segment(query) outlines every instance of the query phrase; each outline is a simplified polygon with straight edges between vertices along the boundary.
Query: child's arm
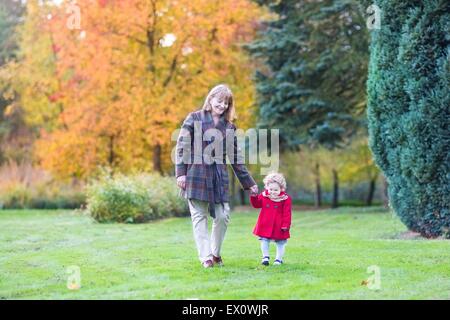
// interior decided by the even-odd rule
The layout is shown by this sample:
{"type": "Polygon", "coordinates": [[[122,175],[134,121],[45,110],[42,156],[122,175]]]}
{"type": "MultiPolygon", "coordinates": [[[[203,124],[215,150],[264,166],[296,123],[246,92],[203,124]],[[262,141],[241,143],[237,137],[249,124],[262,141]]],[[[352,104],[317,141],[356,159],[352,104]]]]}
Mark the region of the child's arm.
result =
{"type": "Polygon", "coordinates": [[[254,195],[250,195],[250,201],[251,205],[255,208],[262,208],[262,195],[260,194],[256,194],[254,195]]]}
{"type": "Polygon", "coordinates": [[[284,230],[289,230],[291,225],[291,214],[292,202],[291,197],[288,197],[285,201],[283,208],[282,223],[281,228],[284,230]]]}

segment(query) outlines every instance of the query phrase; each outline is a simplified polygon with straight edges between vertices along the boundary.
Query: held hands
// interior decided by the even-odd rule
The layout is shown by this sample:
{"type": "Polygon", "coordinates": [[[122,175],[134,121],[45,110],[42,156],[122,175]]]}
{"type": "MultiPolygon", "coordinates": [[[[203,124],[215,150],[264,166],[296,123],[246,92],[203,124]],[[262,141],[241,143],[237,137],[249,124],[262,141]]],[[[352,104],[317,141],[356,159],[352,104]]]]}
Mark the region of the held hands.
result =
{"type": "Polygon", "coordinates": [[[183,176],[179,176],[177,179],[177,186],[184,190],[186,187],[186,177],[184,174],[183,176]]]}
{"type": "Polygon", "coordinates": [[[250,195],[253,196],[257,195],[258,193],[258,187],[256,184],[254,185],[250,188],[250,195]]]}

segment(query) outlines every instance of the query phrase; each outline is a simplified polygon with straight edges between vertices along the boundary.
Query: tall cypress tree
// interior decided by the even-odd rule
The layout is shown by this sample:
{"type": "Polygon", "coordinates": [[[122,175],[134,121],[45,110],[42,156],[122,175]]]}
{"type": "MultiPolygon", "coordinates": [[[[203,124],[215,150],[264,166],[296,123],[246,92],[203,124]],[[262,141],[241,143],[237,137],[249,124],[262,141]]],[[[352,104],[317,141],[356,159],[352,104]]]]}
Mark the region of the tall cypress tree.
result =
{"type": "Polygon", "coordinates": [[[296,149],[300,144],[319,145],[332,148],[340,145],[355,132],[358,122],[358,116],[364,115],[366,98],[365,85],[367,73],[368,49],[368,35],[363,14],[358,2],[350,0],[301,1],[297,0],[254,0],[260,4],[267,6],[277,17],[265,23],[259,38],[247,47],[253,56],[265,62],[255,75],[260,111],[259,127],[280,128],[281,146],[296,149]]]}
{"type": "Polygon", "coordinates": [[[368,82],[368,112],[370,144],[376,162],[383,171],[389,183],[389,198],[393,208],[407,227],[428,237],[443,236],[450,238],[450,145],[449,118],[450,96],[449,57],[450,51],[448,30],[450,30],[450,3],[445,0],[402,1],[380,0],[375,2],[381,10],[381,29],[372,31],[371,53],[368,82]]]}

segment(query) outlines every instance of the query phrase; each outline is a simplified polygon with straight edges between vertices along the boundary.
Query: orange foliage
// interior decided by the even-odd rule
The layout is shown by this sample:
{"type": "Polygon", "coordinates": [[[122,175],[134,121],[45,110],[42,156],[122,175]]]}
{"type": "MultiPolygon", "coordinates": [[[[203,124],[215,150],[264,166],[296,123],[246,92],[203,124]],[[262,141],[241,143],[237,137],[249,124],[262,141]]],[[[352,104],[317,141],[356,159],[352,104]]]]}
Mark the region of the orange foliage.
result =
{"type": "MultiPolygon", "coordinates": [[[[61,177],[88,177],[94,173],[98,165],[109,165],[124,172],[136,169],[152,170],[152,151],[156,145],[162,146],[163,167],[166,171],[171,169],[170,155],[172,131],[179,127],[186,114],[200,107],[209,89],[219,83],[227,83],[235,93],[238,113],[242,115],[238,125],[244,127],[251,125],[254,106],[254,88],[251,81],[252,65],[238,44],[252,40],[255,32],[255,23],[264,12],[250,0],[232,0],[222,1],[200,0],[123,0],[107,1],[77,0],[81,15],[81,29],[69,28],[67,24],[68,14],[64,5],[47,7],[40,19],[36,19],[38,7],[34,6],[27,19],[33,21],[26,28],[42,27],[42,37],[46,37],[49,48],[45,54],[53,63],[49,66],[53,89],[47,94],[46,104],[58,104],[59,108],[53,118],[55,125],[46,127],[35,147],[35,153],[42,166],[51,170],[61,177]]],[[[22,48],[36,46],[39,37],[22,42],[22,48]]],[[[36,62],[24,59],[22,68],[31,69],[36,62]]],[[[29,1],[28,6],[33,6],[34,1],[29,1]]]]}

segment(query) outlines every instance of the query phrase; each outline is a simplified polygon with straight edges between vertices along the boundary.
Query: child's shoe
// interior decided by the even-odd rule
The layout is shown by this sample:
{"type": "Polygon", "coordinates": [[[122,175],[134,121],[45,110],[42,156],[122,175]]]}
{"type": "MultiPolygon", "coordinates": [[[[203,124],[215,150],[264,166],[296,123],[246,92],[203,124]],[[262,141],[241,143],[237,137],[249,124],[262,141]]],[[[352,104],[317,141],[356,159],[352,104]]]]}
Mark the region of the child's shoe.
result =
{"type": "Polygon", "coordinates": [[[269,256],[266,256],[262,258],[262,260],[261,264],[265,266],[268,266],[269,264],[269,258],[270,260],[269,256]]]}
{"type": "Polygon", "coordinates": [[[273,264],[274,265],[280,265],[284,262],[282,260],[276,259],[273,264]]]}

